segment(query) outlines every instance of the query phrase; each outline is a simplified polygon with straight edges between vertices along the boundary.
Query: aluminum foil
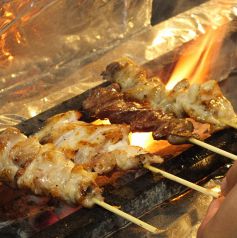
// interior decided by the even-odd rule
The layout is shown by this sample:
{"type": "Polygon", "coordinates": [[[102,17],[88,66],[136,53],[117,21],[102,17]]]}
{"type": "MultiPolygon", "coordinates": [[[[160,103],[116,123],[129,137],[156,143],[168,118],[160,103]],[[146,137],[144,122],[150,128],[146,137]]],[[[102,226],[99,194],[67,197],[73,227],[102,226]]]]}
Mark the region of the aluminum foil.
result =
{"type": "MultiPolygon", "coordinates": [[[[151,1],[134,1],[130,0],[118,1],[113,0],[107,1],[66,1],[60,0],[48,1],[29,1],[19,4],[23,1],[7,1],[2,4],[2,13],[5,18],[5,23],[1,23],[3,45],[2,46],[2,59],[0,63],[1,70],[0,77],[0,127],[4,128],[17,123],[23,119],[29,118],[102,82],[100,75],[105,66],[113,60],[127,55],[140,64],[144,64],[159,57],[204,33],[207,26],[217,27],[223,24],[223,19],[228,23],[233,21],[237,13],[237,1],[221,1],[213,0],[171,18],[153,27],[149,26],[151,7],[151,1]]],[[[214,78],[226,76],[236,62],[236,48],[230,42],[221,55],[221,62],[226,64],[218,68],[221,73],[214,78]],[[228,56],[228,61],[222,58],[228,56]]]]}
{"type": "Polygon", "coordinates": [[[18,119],[31,117],[53,105],[82,91],[94,85],[96,80],[92,79],[88,80],[89,74],[85,76],[78,74],[76,78],[71,79],[71,75],[76,71],[125,40],[143,30],[146,26],[150,24],[152,0],[143,1],[139,0],[124,0],[120,1],[112,0],[55,0],[51,1],[39,0],[13,0],[11,1],[1,1],[0,6],[1,21],[0,22],[0,33],[1,41],[0,50],[1,54],[0,61],[0,90],[1,124],[12,125],[18,121],[18,119]],[[76,85],[77,89],[72,86],[76,85]]]}

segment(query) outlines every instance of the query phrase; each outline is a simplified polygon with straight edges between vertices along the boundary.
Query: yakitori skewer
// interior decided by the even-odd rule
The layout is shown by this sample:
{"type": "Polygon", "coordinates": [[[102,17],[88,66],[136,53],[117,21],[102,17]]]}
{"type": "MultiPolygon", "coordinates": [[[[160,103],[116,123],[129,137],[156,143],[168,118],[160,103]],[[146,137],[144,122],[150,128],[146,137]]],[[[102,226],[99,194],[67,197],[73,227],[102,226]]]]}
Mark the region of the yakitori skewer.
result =
{"type": "MultiPolygon", "coordinates": [[[[160,109],[156,110],[151,107],[144,106],[142,103],[140,104],[136,101],[127,101],[123,93],[119,91],[117,84],[113,84],[108,87],[95,89],[91,95],[83,102],[84,109],[90,113],[95,118],[99,118],[101,119],[108,118],[111,123],[124,124],[129,124],[132,132],[143,132],[152,131],[154,140],[167,139],[172,144],[183,144],[189,142],[205,148],[234,160],[236,160],[237,156],[201,141],[193,137],[193,126],[191,121],[185,118],[177,118],[172,114],[164,112],[160,109]]],[[[233,120],[227,121],[222,118],[216,119],[212,116],[213,121],[217,123],[215,126],[219,128],[230,126],[237,129],[237,126],[234,119],[236,116],[232,109],[231,104],[223,98],[223,100],[227,105],[229,109],[226,113],[221,114],[228,114],[229,110],[233,120]]],[[[215,82],[213,88],[217,87],[215,82]]]]}
{"type": "MultiPolygon", "coordinates": [[[[93,147],[89,148],[91,152],[94,151],[98,153],[98,150],[94,143],[93,138],[97,140],[96,141],[103,150],[102,157],[107,159],[101,160],[97,154],[95,158],[88,155],[91,155],[85,152],[87,165],[90,164],[94,171],[98,171],[100,173],[105,173],[111,171],[116,166],[121,169],[125,170],[137,167],[141,163],[145,164],[145,168],[158,172],[158,170],[154,167],[147,165],[147,163],[158,163],[162,162],[162,159],[154,155],[150,156],[142,150],[137,151],[137,147],[128,144],[128,135],[129,131],[127,127],[123,125],[112,125],[102,126],[94,125],[83,122],[77,121],[72,124],[73,118],[77,119],[77,111],[70,111],[63,114],[56,115],[50,119],[43,129],[37,133],[37,138],[41,140],[41,141],[55,143],[57,148],[62,150],[65,154],[73,155],[80,149],[82,152],[83,148],[77,146],[83,141],[83,145],[87,142],[93,142],[93,147]],[[113,151],[113,155],[111,158],[111,147],[109,152],[106,152],[110,141],[111,138],[112,145],[117,149],[113,151]],[[75,136],[77,131],[80,131],[80,133],[91,126],[91,130],[87,130],[89,134],[83,133],[82,137],[75,136]],[[55,128],[58,123],[61,127],[52,129],[51,124],[52,122],[55,128]],[[101,135],[99,140],[97,139],[99,133],[101,135]],[[107,147],[102,147],[104,142],[107,147]],[[120,136],[116,140],[116,134],[120,136]],[[110,159],[115,157],[115,161],[110,159]],[[115,141],[119,142],[118,146],[115,141]],[[130,150],[132,153],[127,154],[130,150]],[[68,122],[68,118],[70,118],[70,122],[68,122]],[[71,146],[75,143],[75,147],[71,146]],[[123,154],[122,159],[121,158],[121,153],[123,154]],[[63,141],[63,144],[58,143],[63,141]],[[123,141],[122,139],[121,135],[123,135],[123,141]],[[102,138],[106,136],[105,140],[102,138]],[[108,135],[105,134],[106,130],[108,135]],[[106,170],[100,168],[106,168],[106,170]]],[[[210,191],[173,175],[167,175],[171,178],[178,182],[202,192],[209,193],[210,191]]],[[[200,142],[199,145],[207,147],[211,149],[215,148],[215,152],[219,152],[215,146],[211,147],[207,144],[196,139],[192,138],[189,142],[196,143],[200,142]]],[[[234,160],[235,155],[224,151],[224,156],[231,156],[234,160]]],[[[71,157],[71,160],[77,163],[78,161],[71,157]]],[[[163,171],[165,176],[168,173],[163,171]]],[[[88,144],[86,148],[88,150],[88,144]]]]}
{"type": "Polygon", "coordinates": [[[197,121],[209,123],[220,129],[228,125],[235,128],[237,127],[237,116],[231,103],[224,95],[216,80],[209,80],[203,83],[191,83],[186,79],[182,79],[171,88],[167,89],[167,85],[164,84],[161,79],[154,77],[150,77],[147,71],[128,58],[123,58],[109,64],[106,68],[102,75],[104,79],[113,83],[119,84],[119,90],[131,100],[132,98],[140,103],[144,104],[144,103],[148,104],[150,108],[155,110],[160,109],[165,113],[170,112],[177,116],[178,118],[187,116],[197,121]]]}
{"type": "Polygon", "coordinates": [[[220,196],[219,193],[217,193],[213,191],[210,189],[205,188],[194,183],[188,181],[179,177],[164,171],[153,166],[147,164],[143,167],[155,173],[158,173],[167,178],[171,180],[181,184],[197,191],[212,197],[217,198],[220,196]]]}
{"type": "Polygon", "coordinates": [[[70,204],[75,204],[90,208],[95,204],[96,204],[132,222],[153,233],[158,233],[159,230],[155,227],[148,224],[135,217],[124,212],[104,202],[101,189],[96,183],[97,173],[85,170],[81,165],[78,165],[66,158],[64,154],[60,151],[51,143],[41,145],[36,137],[28,138],[17,129],[15,128],[9,128],[0,134],[1,147],[0,148],[0,180],[14,187],[21,189],[26,189],[30,190],[37,195],[47,195],[64,201],[70,204]]]}
{"type": "MultiPolygon", "coordinates": [[[[237,129],[237,116],[231,103],[223,94],[216,80],[211,80],[201,83],[190,83],[187,79],[182,80],[175,85],[172,90],[168,89],[160,79],[156,77],[150,77],[146,70],[141,67],[128,58],[123,58],[115,61],[108,65],[102,75],[105,80],[109,81],[113,84],[107,87],[107,92],[97,89],[93,92],[93,96],[99,95],[100,97],[95,98],[98,107],[94,107],[93,97],[89,97],[84,101],[84,106],[91,114],[100,118],[101,114],[107,116],[106,112],[109,111],[108,118],[118,120],[114,123],[119,123],[118,117],[123,120],[121,113],[124,109],[128,110],[132,100],[141,104],[137,108],[139,114],[138,127],[143,126],[145,130],[147,125],[151,125],[150,120],[157,121],[156,125],[160,123],[169,130],[165,130],[169,134],[178,136],[191,131],[188,131],[187,123],[185,124],[183,119],[187,117],[194,119],[196,121],[208,123],[218,129],[224,128],[227,126],[237,129]],[[142,107],[154,110],[153,115],[148,117],[149,121],[143,119],[149,111],[143,112],[144,114],[142,118],[139,111],[142,107]],[[155,111],[161,110],[165,115],[155,117],[155,111]],[[180,119],[178,120],[169,116],[169,113],[180,119]],[[169,123],[169,121],[175,121],[175,123],[169,123]],[[114,87],[111,91],[109,87],[114,87]],[[125,99],[129,97],[129,102],[125,99]],[[120,103],[116,104],[116,101],[120,101],[120,103]],[[101,103],[102,99],[105,103],[101,103]],[[106,102],[108,106],[106,110],[106,102]],[[143,125],[140,121],[144,121],[143,125]],[[180,130],[176,130],[177,126],[180,130]],[[110,103],[113,99],[113,104],[110,103]],[[105,100],[109,98],[111,100],[105,100]]],[[[207,148],[217,153],[222,153],[221,151],[192,139],[191,138],[191,142],[207,148]]],[[[133,111],[132,120],[128,121],[127,117],[131,116],[131,111],[130,114],[124,114],[128,123],[134,127],[134,118],[137,118],[133,111]]],[[[236,156],[231,155],[228,153],[224,153],[224,156],[236,160],[236,156]]],[[[158,136],[161,134],[158,127],[158,136]]],[[[131,106],[135,107],[137,104],[131,106]]]]}

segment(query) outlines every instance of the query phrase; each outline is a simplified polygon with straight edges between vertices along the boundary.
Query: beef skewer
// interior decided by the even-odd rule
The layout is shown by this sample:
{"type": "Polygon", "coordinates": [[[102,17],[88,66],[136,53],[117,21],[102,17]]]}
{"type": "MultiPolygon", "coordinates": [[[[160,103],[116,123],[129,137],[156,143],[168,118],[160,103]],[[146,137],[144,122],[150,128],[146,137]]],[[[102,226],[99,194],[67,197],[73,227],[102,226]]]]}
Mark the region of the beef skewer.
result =
{"type": "Polygon", "coordinates": [[[82,166],[74,164],[71,160],[67,159],[61,151],[57,150],[53,144],[49,144],[41,145],[35,137],[28,138],[15,128],[8,128],[0,134],[0,180],[13,187],[21,189],[27,189],[37,195],[44,195],[53,197],[64,201],[70,204],[80,204],[85,207],[90,208],[95,204],[100,206],[132,222],[153,233],[158,233],[160,230],[108,204],[103,201],[102,191],[97,185],[95,181],[98,173],[86,171],[82,166]]]}
{"type": "Polygon", "coordinates": [[[180,144],[191,143],[202,147],[233,160],[237,160],[237,156],[221,149],[199,140],[196,138],[200,138],[193,132],[194,128],[191,121],[187,119],[177,119],[171,114],[169,114],[152,109],[137,102],[126,99],[124,95],[120,90],[120,86],[114,82],[113,84],[105,88],[99,88],[93,91],[87,99],[83,103],[83,108],[89,113],[92,118],[98,118],[103,119],[108,118],[113,123],[124,123],[129,124],[132,131],[135,132],[153,131],[153,138],[157,140],[162,139],[167,139],[172,144],[180,144]]]}
{"type": "Polygon", "coordinates": [[[103,119],[108,118],[111,123],[115,123],[119,124],[124,123],[130,125],[131,131],[136,132],[148,132],[153,131],[153,136],[157,139],[166,139],[172,143],[172,136],[187,137],[193,136],[193,124],[189,120],[176,118],[173,114],[165,113],[160,110],[156,110],[152,109],[148,106],[140,103],[133,100],[127,99],[125,95],[121,91],[120,87],[117,83],[113,83],[113,84],[107,87],[103,88],[98,88],[91,93],[90,96],[85,99],[83,103],[83,109],[90,114],[90,117],[103,119]]]}

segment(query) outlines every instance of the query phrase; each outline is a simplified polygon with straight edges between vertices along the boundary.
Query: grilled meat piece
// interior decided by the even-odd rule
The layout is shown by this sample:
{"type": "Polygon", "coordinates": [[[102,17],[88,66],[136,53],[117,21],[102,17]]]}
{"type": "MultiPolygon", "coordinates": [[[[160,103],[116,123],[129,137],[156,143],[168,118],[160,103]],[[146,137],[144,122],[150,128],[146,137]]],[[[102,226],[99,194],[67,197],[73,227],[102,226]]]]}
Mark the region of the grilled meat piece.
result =
{"type": "Polygon", "coordinates": [[[51,134],[51,130],[52,131],[60,129],[61,125],[62,125],[65,123],[73,122],[77,122],[80,118],[82,115],[80,112],[76,111],[69,111],[66,113],[61,113],[49,118],[47,121],[47,126],[45,126],[42,128],[37,132],[37,136],[41,143],[44,143],[44,139],[46,143],[48,140],[49,142],[48,138],[51,134]]]}
{"type": "Polygon", "coordinates": [[[14,160],[9,158],[12,148],[18,143],[22,141],[26,140],[26,136],[25,136],[18,131],[19,130],[12,128],[10,128],[6,130],[1,134],[0,135],[0,177],[3,182],[7,182],[12,185],[16,184],[15,183],[14,179],[17,172],[19,168],[15,163],[14,160]]]}
{"type": "Polygon", "coordinates": [[[9,128],[0,134],[0,180],[14,187],[31,190],[34,194],[51,196],[67,202],[67,203],[80,204],[86,207],[89,207],[93,205],[93,196],[102,200],[100,188],[96,185],[95,181],[97,174],[93,172],[89,172],[85,170],[79,165],[75,165],[72,161],[68,160],[62,152],[55,148],[54,144],[49,144],[41,145],[35,137],[29,138],[25,137],[17,128],[9,128]]]}
{"type": "Polygon", "coordinates": [[[140,103],[127,99],[120,90],[120,88],[117,84],[113,84],[105,88],[98,88],[94,90],[91,94],[83,103],[83,108],[90,113],[92,117],[98,118],[102,119],[107,118],[113,123],[122,123],[129,124],[133,132],[144,131],[153,131],[154,137],[157,139],[161,139],[166,138],[170,135],[182,136],[191,137],[192,135],[193,127],[191,122],[185,119],[178,119],[172,114],[165,113],[159,110],[155,110],[151,109],[146,105],[141,105],[140,103]]]}
{"type": "Polygon", "coordinates": [[[103,78],[109,81],[118,83],[126,97],[132,98],[140,102],[149,104],[150,108],[155,110],[159,109],[166,113],[172,113],[178,117],[186,117],[187,115],[197,121],[209,123],[218,128],[222,128],[226,126],[226,121],[235,126],[237,126],[237,117],[230,102],[224,97],[216,81],[211,80],[201,85],[195,84],[191,85],[186,81],[182,81],[175,86],[172,91],[166,91],[162,82],[157,78],[148,78],[146,72],[144,70],[129,59],[121,59],[120,61],[114,62],[107,66],[105,71],[102,74],[103,78]]]}
{"type": "Polygon", "coordinates": [[[213,80],[210,80],[200,85],[196,84],[191,85],[190,87],[182,92],[177,94],[174,105],[182,110],[191,117],[201,122],[207,122],[213,125],[218,129],[226,126],[226,122],[237,126],[237,117],[231,104],[223,95],[219,86],[217,82],[213,80]]]}
{"type": "Polygon", "coordinates": [[[116,167],[125,170],[138,167],[142,163],[146,162],[150,159],[154,162],[160,163],[163,160],[158,156],[150,155],[140,147],[130,145],[128,136],[131,128],[127,125],[95,125],[79,121],[69,121],[62,120],[69,114],[73,115],[77,112],[70,111],[65,113],[57,115],[49,119],[49,125],[47,122],[43,130],[34,135],[42,143],[53,143],[57,149],[63,152],[67,158],[78,164],[83,165],[83,167],[97,172],[101,174],[111,171],[116,167]],[[59,128],[51,129],[51,121],[54,121],[61,126],[59,128]],[[58,119],[62,122],[57,122],[58,119]]]}
{"type": "Polygon", "coordinates": [[[130,97],[143,103],[146,102],[153,108],[151,109],[158,109],[157,104],[166,99],[166,93],[165,86],[160,79],[156,77],[148,78],[146,71],[127,58],[124,58],[119,61],[109,64],[106,69],[102,74],[103,79],[107,80],[114,83],[118,83],[121,87],[121,91],[126,94],[126,96],[130,97]]]}

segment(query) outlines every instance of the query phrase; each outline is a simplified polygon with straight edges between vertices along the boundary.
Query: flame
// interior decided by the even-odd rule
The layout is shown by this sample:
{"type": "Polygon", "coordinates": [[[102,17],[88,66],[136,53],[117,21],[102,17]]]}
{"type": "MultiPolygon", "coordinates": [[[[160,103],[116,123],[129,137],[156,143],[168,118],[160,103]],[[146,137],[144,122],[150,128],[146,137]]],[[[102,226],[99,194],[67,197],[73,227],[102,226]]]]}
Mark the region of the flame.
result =
{"type": "Polygon", "coordinates": [[[142,147],[143,149],[149,153],[157,153],[160,151],[161,151],[171,145],[165,140],[154,140],[152,134],[152,132],[136,132],[134,133],[130,132],[129,137],[129,141],[130,145],[142,147]]]}
{"type": "Polygon", "coordinates": [[[134,132],[136,133],[131,133],[129,134],[129,138],[130,144],[134,146],[138,146],[143,148],[146,149],[150,147],[154,141],[153,137],[152,136],[152,132],[134,132]]]}
{"type": "MultiPolygon", "coordinates": [[[[152,132],[130,132],[128,136],[129,144],[133,146],[138,146],[142,148],[146,151],[150,153],[155,153],[162,149],[167,147],[170,144],[166,141],[161,141],[163,140],[157,141],[153,139],[152,132]]],[[[91,123],[91,124],[96,125],[109,125],[112,123],[107,119],[102,120],[98,119],[92,122],[91,123]]]]}
{"type": "Polygon", "coordinates": [[[106,119],[102,120],[98,119],[94,121],[90,124],[97,125],[110,125],[111,124],[109,120],[110,119],[106,119]]]}
{"type": "Polygon", "coordinates": [[[166,86],[166,90],[171,90],[177,83],[185,78],[189,80],[191,84],[196,83],[201,83],[205,81],[209,74],[212,66],[213,61],[217,58],[220,49],[224,39],[227,29],[226,24],[216,29],[209,27],[203,35],[186,46],[181,52],[181,56],[178,61],[166,86]]]}
{"type": "MultiPolygon", "coordinates": [[[[129,143],[130,145],[142,147],[144,149],[149,149],[151,146],[155,141],[152,136],[152,132],[136,132],[134,133],[130,132],[128,137],[129,139],[129,143]]],[[[111,123],[109,119],[103,119],[105,120],[98,119],[94,121],[90,124],[97,125],[110,125],[111,123]]]]}

